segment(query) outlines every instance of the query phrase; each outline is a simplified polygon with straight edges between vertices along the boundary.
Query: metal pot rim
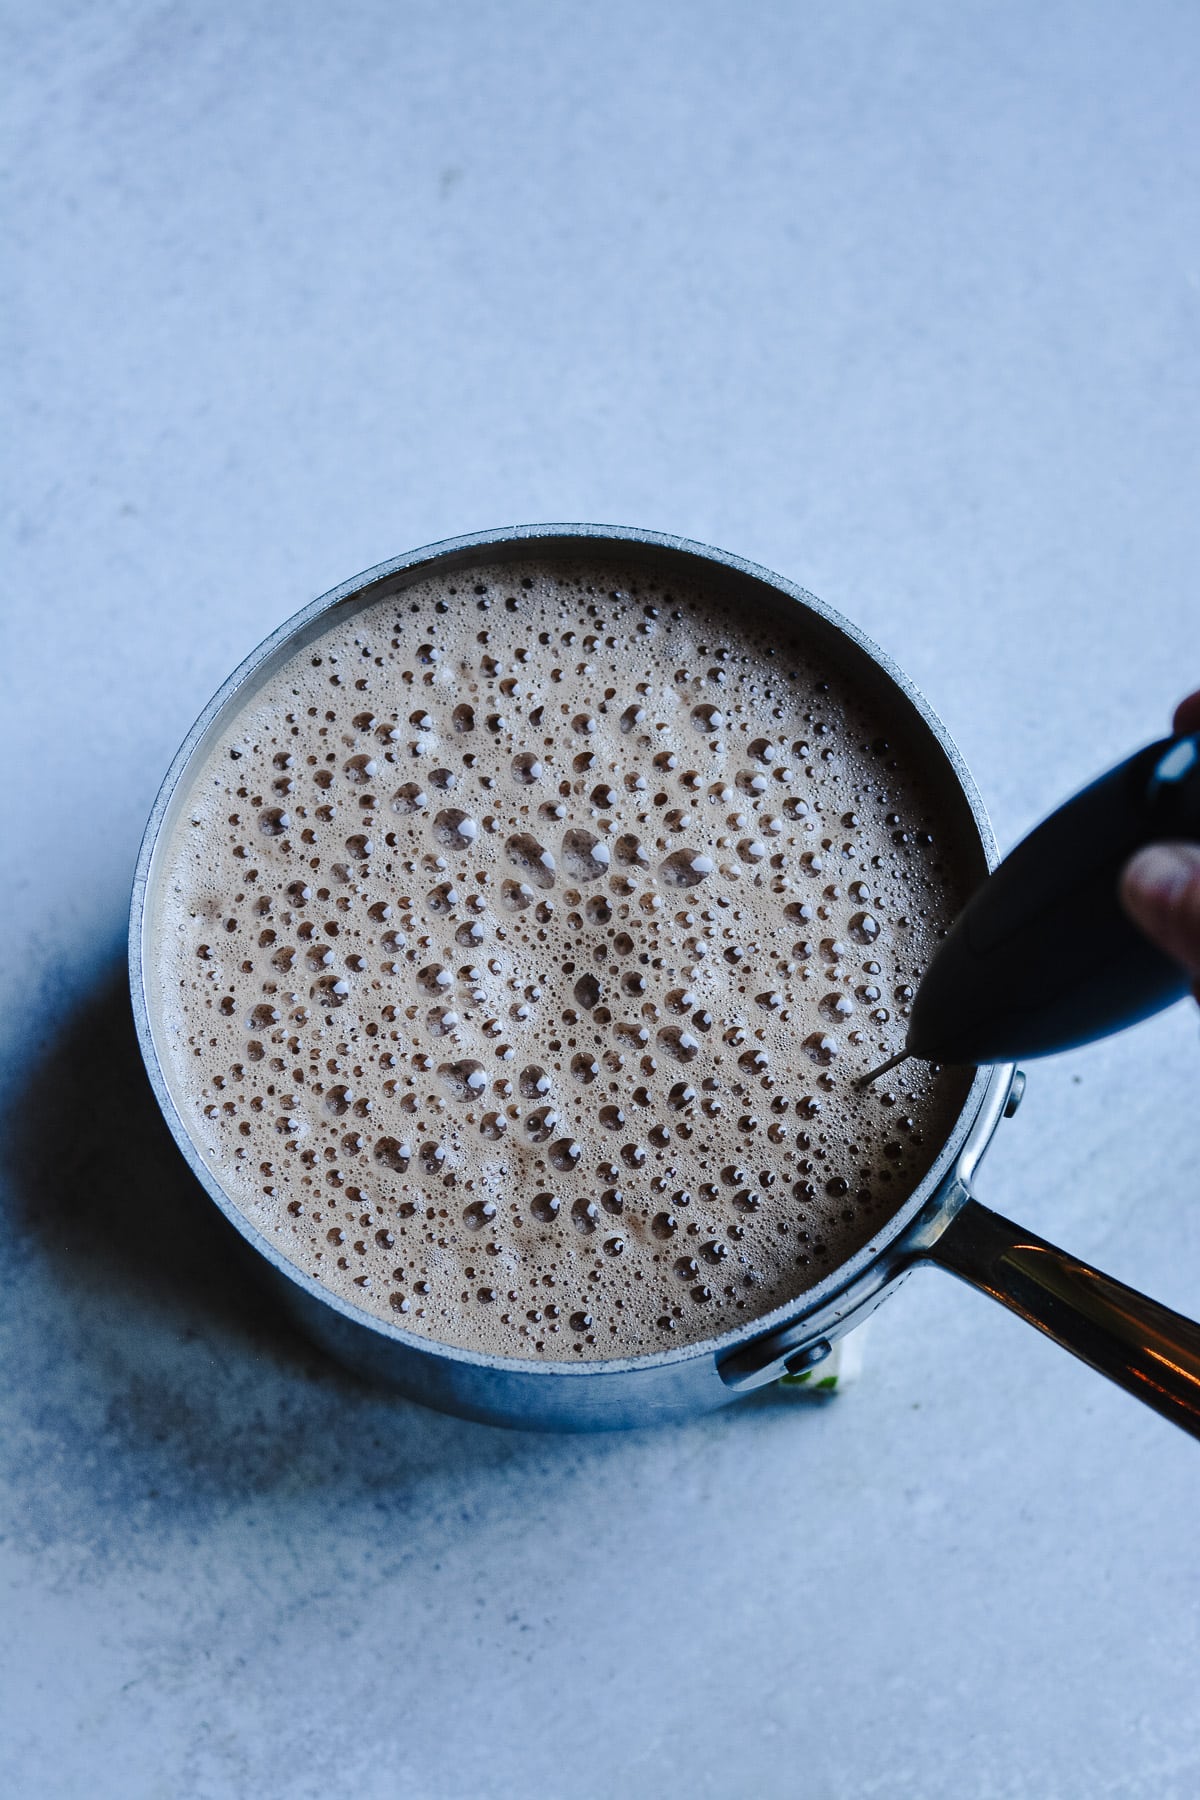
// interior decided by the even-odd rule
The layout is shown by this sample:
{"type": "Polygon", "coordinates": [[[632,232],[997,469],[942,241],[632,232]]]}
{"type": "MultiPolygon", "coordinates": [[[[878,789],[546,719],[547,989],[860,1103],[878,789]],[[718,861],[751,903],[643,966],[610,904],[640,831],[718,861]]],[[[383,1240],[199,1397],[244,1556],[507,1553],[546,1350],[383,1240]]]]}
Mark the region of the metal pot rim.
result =
{"type": "Polygon", "coordinates": [[[855,1307],[855,1288],[878,1292],[880,1282],[868,1279],[922,1214],[936,1214],[952,1197],[954,1175],[967,1146],[973,1164],[999,1119],[1011,1077],[1010,1067],[978,1069],[954,1125],[929,1171],[913,1192],[864,1247],[815,1286],[769,1312],[720,1335],[638,1357],[568,1362],[491,1355],[403,1329],[340,1298],[285,1258],[234,1203],[200,1153],[174,1103],[154,1039],[146,988],[147,904],[157,847],[190,767],[256,677],[304,641],[334,608],[353,598],[369,604],[371,588],[404,573],[418,579],[439,564],[483,561],[482,552],[502,557],[527,545],[646,547],[722,568],[785,596],[817,616],[869,658],[921,720],[939,748],[968,806],[988,869],[995,865],[998,850],[981,796],[962,757],[941,720],[905,672],[858,627],[809,591],[746,559],[688,539],[644,529],[596,524],[545,523],[472,533],[427,545],[378,565],[328,591],[283,622],[247,656],[218,689],[186,735],[161,784],[142,839],[134,875],[129,925],[129,966],[132,1006],[140,1048],[155,1096],[186,1163],[231,1224],[277,1272],[349,1322],[412,1349],[480,1368],[559,1377],[582,1377],[664,1369],[704,1357],[721,1357],[784,1328],[815,1319],[842,1295],[855,1307]]]}

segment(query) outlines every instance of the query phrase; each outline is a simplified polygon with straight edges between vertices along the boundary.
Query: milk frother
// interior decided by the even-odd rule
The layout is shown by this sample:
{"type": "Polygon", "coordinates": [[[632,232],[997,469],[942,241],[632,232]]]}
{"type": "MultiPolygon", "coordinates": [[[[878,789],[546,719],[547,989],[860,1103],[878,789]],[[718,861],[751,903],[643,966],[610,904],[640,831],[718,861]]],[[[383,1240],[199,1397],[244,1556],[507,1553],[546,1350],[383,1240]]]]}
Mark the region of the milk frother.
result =
{"type": "Polygon", "coordinates": [[[1041,1056],[1078,1046],[1142,1020],[1186,994],[1191,981],[1179,964],[1148,941],[1128,917],[1118,898],[1119,871],[1137,849],[1163,839],[1200,839],[1200,733],[1153,742],[1085,788],[1036,827],[980,885],[930,963],[913,1003],[905,1050],[859,1080],[863,1087],[908,1057],[953,1064],[983,1065],[1041,1056]]]}

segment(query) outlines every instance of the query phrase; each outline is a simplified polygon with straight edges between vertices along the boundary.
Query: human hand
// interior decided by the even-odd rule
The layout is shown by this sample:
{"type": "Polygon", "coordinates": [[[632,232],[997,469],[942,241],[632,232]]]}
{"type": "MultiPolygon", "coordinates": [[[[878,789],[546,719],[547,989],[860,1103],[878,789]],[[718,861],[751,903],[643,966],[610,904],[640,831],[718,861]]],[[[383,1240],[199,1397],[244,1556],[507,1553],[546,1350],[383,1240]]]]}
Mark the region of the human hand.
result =
{"type": "MultiPolygon", "coordinates": [[[[1200,843],[1175,841],[1146,846],[1131,858],[1120,878],[1120,893],[1123,904],[1135,922],[1153,942],[1182,964],[1193,978],[1193,992],[1200,1001],[1200,843]]],[[[1200,732],[1200,690],[1180,703],[1173,720],[1176,734],[1200,732]]]]}

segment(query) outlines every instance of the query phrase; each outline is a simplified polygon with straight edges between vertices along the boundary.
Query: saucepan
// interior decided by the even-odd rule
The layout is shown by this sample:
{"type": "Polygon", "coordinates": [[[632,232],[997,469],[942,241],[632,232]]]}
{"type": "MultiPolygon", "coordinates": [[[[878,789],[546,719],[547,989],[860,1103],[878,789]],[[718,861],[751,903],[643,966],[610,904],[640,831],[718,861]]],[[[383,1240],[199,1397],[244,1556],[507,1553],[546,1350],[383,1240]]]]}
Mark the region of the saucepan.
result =
{"type": "Polygon", "coordinates": [[[431,1340],[365,1312],[325,1290],[257,1232],[208,1167],[175,1104],[160,1056],[149,997],[163,942],[155,895],[155,865],[210,744],[279,664],[344,614],[415,581],[541,554],[575,561],[620,559],[647,572],[700,582],[730,606],[802,634],[817,654],[824,653],[888,716],[902,718],[907,740],[922,746],[948,832],[966,847],[977,880],[996,863],[996,846],[977,787],[944,727],[905,673],[855,625],[799,586],[733,555],[654,532],[588,525],[538,525],[461,537],[400,556],[335,589],[280,626],[226,681],[188,734],[163,782],[144,835],[133,884],[129,944],[132,1002],[141,1050],[155,1095],[183,1156],[210,1197],[257,1253],[261,1270],[304,1332],[344,1363],[432,1407],[497,1425],[554,1430],[613,1429],[677,1419],[722,1406],[779,1377],[815,1370],[839,1337],[860,1324],[920,1263],[938,1265],[1001,1302],[1063,1346],[1187,1429],[1200,1433],[1200,1328],[986,1209],[972,1194],[976,1171],[997,1126],[1019,1106],[1025,1077],[1010,1064],[979,1069],[926,1177],[856,1255],[774,1312],[708,1340],[636,1358],[567,1364],[483,1354],[431,1340]]]}

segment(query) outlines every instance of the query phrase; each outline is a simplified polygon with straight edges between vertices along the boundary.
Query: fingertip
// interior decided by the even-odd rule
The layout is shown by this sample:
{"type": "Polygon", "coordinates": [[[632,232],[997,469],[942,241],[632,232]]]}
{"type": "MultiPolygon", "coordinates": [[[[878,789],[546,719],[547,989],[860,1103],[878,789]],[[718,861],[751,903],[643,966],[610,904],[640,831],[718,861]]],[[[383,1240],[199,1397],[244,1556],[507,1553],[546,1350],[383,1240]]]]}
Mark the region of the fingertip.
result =
{"type": "Polygon", "coordinates": [[[1134,855],[1122,871],[1119,887],[1121,901],[1137,925],[1160,947],[1194,973],[1200,973],[1200,844],[1177,842],[1148,845],[1134,855]]]}
{"type": "Polygon", "coordinates": [[[1200,690],[1197,690],[1181,701],[1174,712],[1173,725],[1174,732],[1179,735],[1200,731],[1200,690]]]}
{"type": "Polygon", "coordinates": [[[1169,908],[1192,874],[1192,860],[1186,853],[1189,847],[1181,844],[1164,843],[1145,846],[1132,856],[1122,872],[1122,892],[1127,901],[1140,910],[1169,908]]]}

